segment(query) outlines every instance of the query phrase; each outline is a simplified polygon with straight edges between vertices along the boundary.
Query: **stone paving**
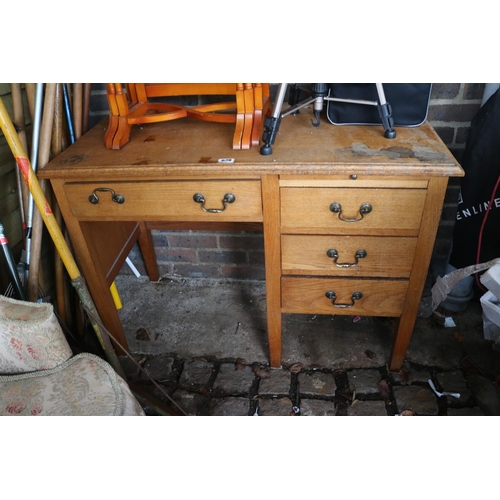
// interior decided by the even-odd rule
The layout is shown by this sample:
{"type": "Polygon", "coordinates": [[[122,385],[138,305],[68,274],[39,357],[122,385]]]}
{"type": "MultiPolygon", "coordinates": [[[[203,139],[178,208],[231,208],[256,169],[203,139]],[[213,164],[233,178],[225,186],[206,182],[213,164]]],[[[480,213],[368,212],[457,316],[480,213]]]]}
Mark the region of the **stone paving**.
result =
{"type": "MultiPolygon", "coordinates": [[[[120,312],[130,351],[137,364],[127,357],[121,359],[129,381],[167,406],[179,406],[184,414],[200,416],[429,416],[481,416],[500,415],[500,350],[483,336],[481,307],[478,302],[472,303],[466,313],[454,314],[455,328],[445,328],[440,310],[428,318],[418,318],[403,367],[399,373],[390,373],[387,368],[394,330],[394,319],[344,316],[283,315],[282,368],[269,368],[265,315],[265,283],[225,283],[187,280],[152,283],[118,276],[117,283],[124,307],[120,312]],[[438,393],[460,393],[459,397],[436,394],[428,383],[431,379],[438,393]]],[[[158,415],[153,405],[144,404],[148,415],[158,415]]]]}
{"type": "MultiPolygon", "coordinates": [[[[130,381],[141,385],[168,407],[171,403],[167,395],[189,416],[316,416],[477,416],[500,415],[500,401],[497,390],[490,380],[478,374],[464,374],[462,370],[438,371],[413,366],[407,363],[399,373],[388,373],[385,367],[345,370],[308,369],[298,365],[274,369],[258,364],[248,364],[244,359],[224,360],[199,358],[180,359],[173,355],[160,355],[148,357],[134,355],[135,359],[162,388],[158,389],[133,361],[126,357],[120,359],[130,381]],[[428,384],[430,378],[433,382],[437,391],[459,393],[460,397],[445,395],[439,397],[428,384]]],[[[145,404],[146,413],[151,416],[158,415],[154,409],[145,404]]]]}

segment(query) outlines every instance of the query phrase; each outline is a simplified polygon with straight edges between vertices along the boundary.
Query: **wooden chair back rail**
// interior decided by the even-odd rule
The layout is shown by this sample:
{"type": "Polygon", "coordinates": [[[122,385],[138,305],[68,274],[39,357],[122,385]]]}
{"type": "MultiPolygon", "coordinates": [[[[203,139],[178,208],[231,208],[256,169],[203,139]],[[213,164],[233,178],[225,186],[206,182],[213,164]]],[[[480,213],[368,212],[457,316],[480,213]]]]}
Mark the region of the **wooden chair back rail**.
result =
{"type": "Polygon", "coordinates": [[[252,146],[258,146],[262,135],[264,117],[271,109],[269,83],[164,83],[160,84],[130,83],[125,84],[126,93],[121,83],[106,83],[107,95],[110,111],[109,124],[105,134],[105,146],[110,149],[121,149],[129,140],[132,125],[167,121],[187,117],[207,121],[225,123],[235,123],[232,145],[233,149],[248,149],[252,146]],[[234,96],[234,100],[193,106],[186,106],[168,103],[150,102],[151,98],[185,96],[206,95],[234,96]]]}

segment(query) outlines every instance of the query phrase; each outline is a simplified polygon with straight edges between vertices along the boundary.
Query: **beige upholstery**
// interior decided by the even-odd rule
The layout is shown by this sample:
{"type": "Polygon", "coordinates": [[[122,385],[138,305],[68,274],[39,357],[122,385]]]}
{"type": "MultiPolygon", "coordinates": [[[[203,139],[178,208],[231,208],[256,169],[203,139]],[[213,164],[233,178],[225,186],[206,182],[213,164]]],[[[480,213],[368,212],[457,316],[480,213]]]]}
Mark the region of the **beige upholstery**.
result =
{"type": "Polygon", "coordinates": [[[50,304],[25,302],[5,297],[0,295],[0,374],[11,373],[22,373],[37,370],[43,370],[53,368],[71,357],[72,353],[50,304]]]}
{"type": "Polygon", "coordinates": [[[0,415],[59,415],[94,416],[144,415],[144,412],[125,382],[106,361],[90,353],[82,353],[74,357],[50,304],[25,302],[0,296],[0,415]]]}

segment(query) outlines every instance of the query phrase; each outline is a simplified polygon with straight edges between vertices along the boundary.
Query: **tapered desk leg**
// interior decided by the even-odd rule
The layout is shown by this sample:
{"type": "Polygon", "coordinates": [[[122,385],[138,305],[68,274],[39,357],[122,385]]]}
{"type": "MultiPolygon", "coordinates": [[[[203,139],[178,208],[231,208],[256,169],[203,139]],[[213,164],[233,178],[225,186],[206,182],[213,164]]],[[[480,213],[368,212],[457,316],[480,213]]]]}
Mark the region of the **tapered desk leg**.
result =
{"type": "MultiPolygon", "coordinates": [[[[79,266],[100,317],[105,327],[114,338],[122,345],[124,349],[128,349],[128,345],[115,303],[111,294],[110,287],[121,265],[137,238],[139,229],[136,222],[103,222],[79,221],[74,217],[72,217],[71,204],[64,193],[64,180],[52,180],[51,182],[67,227],[79,266]]],[[[115,341],[114,343],[118,355],[125,354],[115,341]]]]}
{"type": "Polygon", "coordinates": [[[138,242],[142,253],[148,275],[151,281],[159,281],[159,273],[155,251],[155,250],[151,232],[146,222],[140,222],[139,225],[140,229],[138,242]]]}
{"type": "MultiPolygon", "coordinates": [[[[106,261],[115,260],[118,253],[118,246],[113,239],[114,234],[106,236],[103,232],[106,228],[99,227],[98,223],[79,223],[71,220],[67,226],[86,282],[99,315],[106,329],[112,336],[111,340],[118,355],[126,354],[120,346],[127,350],[128,346],[120,318],[109,287],[114,279],[114,272],[109,276],[106,261]]],[[[126,239],[124,233],[123,242],[126,239]]]]}
{"type": "Polygon", "coordinates": [[[278,175],[263,175],[262,181],[263,219],[266,278],[266,294],[268,337],[270,360],[270,366],[275,367],[281,367],[281,344],[282,326],[281,303],[281,291],[280,232],[280,210],[279,179],[278,175]]]}
{"type": "Polygon", "coordinates": [[[442,208],[447,186],[448,178],[442,177],[434,177],[429,180],[426,200],[423,212],[419,235],[407,293],[402,315],[397,323],[397,329],[389,364],[389,370],[395,372],[400,370],[404,361],[414,328],[433,250],[435,239],[441,216],[442,208]]]}

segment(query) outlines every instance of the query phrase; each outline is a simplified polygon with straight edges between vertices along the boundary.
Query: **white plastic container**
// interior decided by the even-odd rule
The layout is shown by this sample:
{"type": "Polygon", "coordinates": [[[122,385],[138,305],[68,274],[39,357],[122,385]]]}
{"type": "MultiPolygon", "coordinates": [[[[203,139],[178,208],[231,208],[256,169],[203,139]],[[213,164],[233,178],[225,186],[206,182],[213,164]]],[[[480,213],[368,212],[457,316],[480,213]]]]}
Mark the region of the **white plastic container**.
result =
{"type": "Polygon", "coordinates": [[[496,296],[491,291],[487,291],[480,299],[483,312],[483,331],[485,339],[494,341],[496,343],[500,343],[500,304],[496,296]]]}
{"type": "Polygon", "coordinates": [[[490,291],[497,297],[500,297],[500,263],[493,266],[484,273],[480,278],[481,283],[490,291]]]}

